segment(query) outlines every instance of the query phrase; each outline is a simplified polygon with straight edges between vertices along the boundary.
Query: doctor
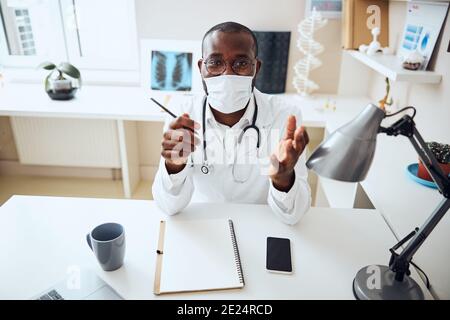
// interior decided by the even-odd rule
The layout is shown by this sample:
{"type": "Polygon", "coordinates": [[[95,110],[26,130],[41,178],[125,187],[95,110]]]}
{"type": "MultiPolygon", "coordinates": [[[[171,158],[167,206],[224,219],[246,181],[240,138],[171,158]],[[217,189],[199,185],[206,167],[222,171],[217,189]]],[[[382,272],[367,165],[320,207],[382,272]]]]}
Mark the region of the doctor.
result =
{"type": "Polygon", "coordinates": [[[261,61],[257,59],[258,51],[257,41],[251,30],[240,24],[232,22],[225,22],[211,28],[204,36],[202,43],[202,58],[197,62],[206,95],[202,97],[194,97],[175,111],[180,117],[166,121],[162,144],[161,160],[152,188],[154,198],[163,211],[170,215],[178,213],[192,201],[201,202],[225,202],[269,204],[275,215],[282,221],[288,224],[296,224],[310,207],[311,198],[305,163],[305,148],[309,141],[306,131],[300,126],[301,114],[298,106],[287,105],[280,97],[263,94],[254,87],[256,76],[261,68],[261,61]]]}

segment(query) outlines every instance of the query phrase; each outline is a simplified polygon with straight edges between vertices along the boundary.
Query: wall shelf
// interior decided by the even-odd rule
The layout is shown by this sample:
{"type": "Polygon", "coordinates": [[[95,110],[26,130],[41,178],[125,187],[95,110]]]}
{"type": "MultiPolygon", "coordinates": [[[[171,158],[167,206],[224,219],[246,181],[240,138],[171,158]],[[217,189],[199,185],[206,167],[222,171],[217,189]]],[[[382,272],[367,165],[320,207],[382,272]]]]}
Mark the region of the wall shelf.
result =
{"type": "Polygon", "coordinates": [[[401,81],[413,83],[425,83],[436,84],[441,82],[442,75],[432,71],[415,71],[407,70],[402,68],[400,58],[394,55],[388,55],[378,54],[374,56],[368,56],[368,55],[355,50],[346,50],[350,56],[369,67],[377,72],[393,81],[401,81]]]}

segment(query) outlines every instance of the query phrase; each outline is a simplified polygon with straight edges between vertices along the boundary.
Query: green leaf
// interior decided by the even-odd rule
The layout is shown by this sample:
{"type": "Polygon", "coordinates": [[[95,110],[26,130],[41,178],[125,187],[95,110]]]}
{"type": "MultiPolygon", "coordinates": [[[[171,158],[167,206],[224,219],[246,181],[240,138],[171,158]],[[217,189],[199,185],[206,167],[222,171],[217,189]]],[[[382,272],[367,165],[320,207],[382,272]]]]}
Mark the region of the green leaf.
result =
{"type": "Polygon", "coordinates": [[[61,63],[58,67],[58,71],[59,70],[63,72],[73,78],[78,79],[79,79],[81,75],[79,70],[74,66],[68,63],[64,62],[65,63],[61,63]]]}
{"type": "Polygon", "coordinates": [[[46,92],[48,92],[49,88],[49,79],[52,74],[53,73],[51,73],[47,75],[44,81],[45,89],[46,92]]]}
{"type": "Polygon", "coordinates": [[[53,70],[57,67],[56,66],[54,63],[47,61],[45,62],[43,62],[37,66],[37,69],[44,68],[42,69],[49,70],[53,70]]]}

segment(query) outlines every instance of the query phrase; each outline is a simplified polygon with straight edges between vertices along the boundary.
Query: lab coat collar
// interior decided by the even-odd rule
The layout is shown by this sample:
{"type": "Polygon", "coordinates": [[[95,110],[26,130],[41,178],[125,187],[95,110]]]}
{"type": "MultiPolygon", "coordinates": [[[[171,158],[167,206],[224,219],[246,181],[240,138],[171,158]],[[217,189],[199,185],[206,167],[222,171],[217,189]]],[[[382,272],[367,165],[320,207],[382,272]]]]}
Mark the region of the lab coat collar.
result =
{"type": "Polygon", "coordinates": [[[258,115],[256,123],[257,126],[265,127],[269,125],[273,122],[274,117],[273,108],[275,107],[273,104],[273,97],[267,94],[262,93],[258,89],[254,88],[254,98],[256,99],[258,107],[258,115]]]}
{"type": "MultiPolygon", "coordinates": [[[[242,123],[244,127],[252,123],[255,108],[254,101],[256,99],[258,107],[258,113],[256,123],[257,126],[265,127],[271,123],[271,119],[273,119],[273,115],[272,106],[270,102],[270,96],[265,94],[254,88],[252,97],[246,111],[238,123],[242,123]]],[[[205,118],[207,122],[211,125],[217,126],[218,124],[216,121],[208,103],[206,110],[205,118]]]]}

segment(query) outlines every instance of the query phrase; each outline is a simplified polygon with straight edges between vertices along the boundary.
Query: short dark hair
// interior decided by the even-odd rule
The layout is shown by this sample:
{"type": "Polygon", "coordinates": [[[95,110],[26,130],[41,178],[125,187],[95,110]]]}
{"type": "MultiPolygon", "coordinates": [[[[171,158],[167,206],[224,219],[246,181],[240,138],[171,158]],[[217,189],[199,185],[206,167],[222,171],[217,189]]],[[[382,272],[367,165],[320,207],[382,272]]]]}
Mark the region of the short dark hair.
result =
{"type": "Polygon", "coordinates": [[[252,37],[253,41],[253,49],[255,53],[255,57],[259,56],[258,55],[258,46],[257,39],[254,33],[247,27],[241,24],[234,22],[229,22],[224,22],[216,25],[211,28],[207,31],[203,37],[202,42],[202,53],[203,55],[204,45],[205,39],[211,34],[216,31],[218,31],[226,33],[240,33],[240,32],[249,34],[252,37]]]}

